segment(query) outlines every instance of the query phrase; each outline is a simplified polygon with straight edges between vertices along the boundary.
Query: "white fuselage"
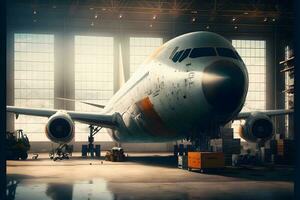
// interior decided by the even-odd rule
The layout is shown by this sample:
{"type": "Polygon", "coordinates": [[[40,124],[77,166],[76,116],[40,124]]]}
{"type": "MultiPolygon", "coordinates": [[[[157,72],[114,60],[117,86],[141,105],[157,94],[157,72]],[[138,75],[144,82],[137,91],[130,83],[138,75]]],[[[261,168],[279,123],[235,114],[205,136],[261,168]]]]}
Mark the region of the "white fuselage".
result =
{"type": "MultiPolygon", "coordinates": [[[[227,48],[235,51],[230,42],[216,34],[208,32],[193,32],[173,39],[166,43],[157,50],[142,64],[138,70],[120,89],[109,102],[102,112],[110,114],[118,111],[122,116],[124,122],[124,126],[108,131],[116,141],[125,142],[161,142],[169,140],[174,140],[186,138],[189,133],[197,131],[205,133],[212,123],[221,125],[229,121],[238,114],[244,103],[248,85],[248,78],[246,69],[242,60],[217,55],[211,56],[203,56],[192,58],[194,56],[188,56],[182,60],[174,62],[172,59],[177,52],[183,51],[182,55],[186,49],[192,49],[186,51],[186,54],[190,53],[195,48],[203,48],[208,47],[213,48],[217,52],[216,48],[227,48]],[[220,114],[212,104],[208,102],[203,89],[203,79],[204,71],[207,67],[222,61],[236,65],[242,72],[244,77],[245,83],[241,83],[243,91],[240,102],[229,112],[220,114]]],[[[219,78],[212,75],[212,79],[217,81],[219,78]]],[[[224,101],[224,107],[226,107],[228,102],[224,101]]]]}

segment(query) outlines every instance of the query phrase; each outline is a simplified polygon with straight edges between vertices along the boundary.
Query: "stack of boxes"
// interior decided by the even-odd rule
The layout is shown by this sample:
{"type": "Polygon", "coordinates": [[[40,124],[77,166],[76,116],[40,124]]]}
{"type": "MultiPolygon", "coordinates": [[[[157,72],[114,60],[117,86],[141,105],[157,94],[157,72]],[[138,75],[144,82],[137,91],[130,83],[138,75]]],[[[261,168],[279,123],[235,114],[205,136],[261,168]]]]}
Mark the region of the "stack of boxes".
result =
{"type": "Polygon", "coordinates": [[[282,156],[284,155],[284,140],[280,139],[278,140],[277,141],[277,155],[282,156]]]}
{"type": "Polygon", "coordinates": [[[234,139],[233,136],[233,129],[231,128],[221,128],[221,139],[214,139],[210,141],[211,149],[214,152],[222,152],[224,153],[225,165],[229,166],[232,165],[232,161],[234,153],[235,154],[240,154],[241,152],[241,143],[240,139],[234,139]]]}
{"type": "Polygon", "coordinates": [[[295,145],[293,140],[285,139],[278,139],[276,140],[271,140],[270,142],[270,146],[272,155],[272,159],[274,163],[279,164],[293,164],[295,148],[295,145]]]}
{"type": "MultiPolygon", "coordinates": [[[[240,139],[234,139],[233,136],[233,129],[231,128],[221,128],[221,139],[214,139],[210,141],[211,151],[213,152],[193,152],[193,150],[191,145],[187,145],[185,148],[183,144],[178,145],[174,145],[174,156],[178,156],[178,167],[183,169],[187,169],[188,167],[189,160],[188,155],[196,155],[195,159],[197,159],[201,157],[202,156],[198,156],[198,154],[205,153],[207,153],[202,155],[205,156],[221,156],[224,161],[225,165],[228,166],[232,165],[233,154],[240,154],[241,152],[241,144],[240,139]],[[207,154],[210,153],[212,154],[207,154]]],[[[203,159],[201,162],[204,161],[203,159]]]]}

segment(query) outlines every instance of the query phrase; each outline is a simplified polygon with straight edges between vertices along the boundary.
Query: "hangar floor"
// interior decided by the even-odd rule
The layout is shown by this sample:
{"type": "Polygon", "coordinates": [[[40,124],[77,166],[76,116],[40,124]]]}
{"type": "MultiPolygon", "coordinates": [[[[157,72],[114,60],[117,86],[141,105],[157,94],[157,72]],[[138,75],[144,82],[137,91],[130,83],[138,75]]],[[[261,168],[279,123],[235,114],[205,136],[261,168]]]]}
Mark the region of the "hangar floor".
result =
{"type": "Polygon", "coordinates": [[[93,159],[86,159],[80,158],[79,154],[75,154],[70,160],[57,161],[55,162],[47,158],[47,154],[40,154],[38,160],[12,161],[7,161],[7,189],[8,199],[32,199],[30,200],[41,199],[65,200],[72,199],[103,199],[107,200],[112,199],[116,200],[123,199],[199,199],[203,200],[216,199],[279,199],[292,199],[293,195],[293,183],[292,179],[294,170],[288,167],[280,166],[273,168],[227,168],[220,172],[212,174],[204,174],[197,172],[191,172],[176,168],[176,160],[169,154],[147,154],[129,153],[129,157],[128,161],[120,163],[104,161],[93,159]]]}

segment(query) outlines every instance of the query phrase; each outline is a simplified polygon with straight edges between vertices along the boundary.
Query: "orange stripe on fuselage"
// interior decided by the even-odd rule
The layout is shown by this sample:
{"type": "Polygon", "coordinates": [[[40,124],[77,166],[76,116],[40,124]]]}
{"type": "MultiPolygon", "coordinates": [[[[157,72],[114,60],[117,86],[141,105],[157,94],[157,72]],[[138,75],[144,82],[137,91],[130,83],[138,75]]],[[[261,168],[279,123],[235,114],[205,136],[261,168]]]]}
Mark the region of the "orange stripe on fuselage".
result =
{"type": "Polygon", "coordinates": [[[155,110],[148,96],[145,98],[136,103],[138,107],[144,116],[147,121],[147,125],[146,129],[150,131],[152,135],[158,136],[160,135],[165,136],[169,134],[171,130],[167,130],[166,125],[165,127],[164,123],[158,114],[155,110]]]}
{"type": "Polygon", "coordinates": [[[153,115],[157,115],[155,111],[154,110],[153,105],[150,100],[149,97],[147,97],[145,98],[138,102],[138,103],[144,112],[149,113],[151,113],[153,115]]]}

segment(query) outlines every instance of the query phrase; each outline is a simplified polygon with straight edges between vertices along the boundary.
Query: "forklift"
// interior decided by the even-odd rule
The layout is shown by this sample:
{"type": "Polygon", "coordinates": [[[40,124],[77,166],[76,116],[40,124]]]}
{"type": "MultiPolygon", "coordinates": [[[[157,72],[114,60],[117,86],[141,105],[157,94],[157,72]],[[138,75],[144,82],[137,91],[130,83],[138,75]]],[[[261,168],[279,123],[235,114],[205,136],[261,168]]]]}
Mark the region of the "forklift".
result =
{"type": "Polygon", "coordinates": [[[28,152],[30,148],[30,145],[29,140],[26,134],[24,134],[22,129],[20,129],[13,132],[6,132],[6,159],[9,160],[20,160],[18,159],[26,160],[28,157],[28,152]]]}

